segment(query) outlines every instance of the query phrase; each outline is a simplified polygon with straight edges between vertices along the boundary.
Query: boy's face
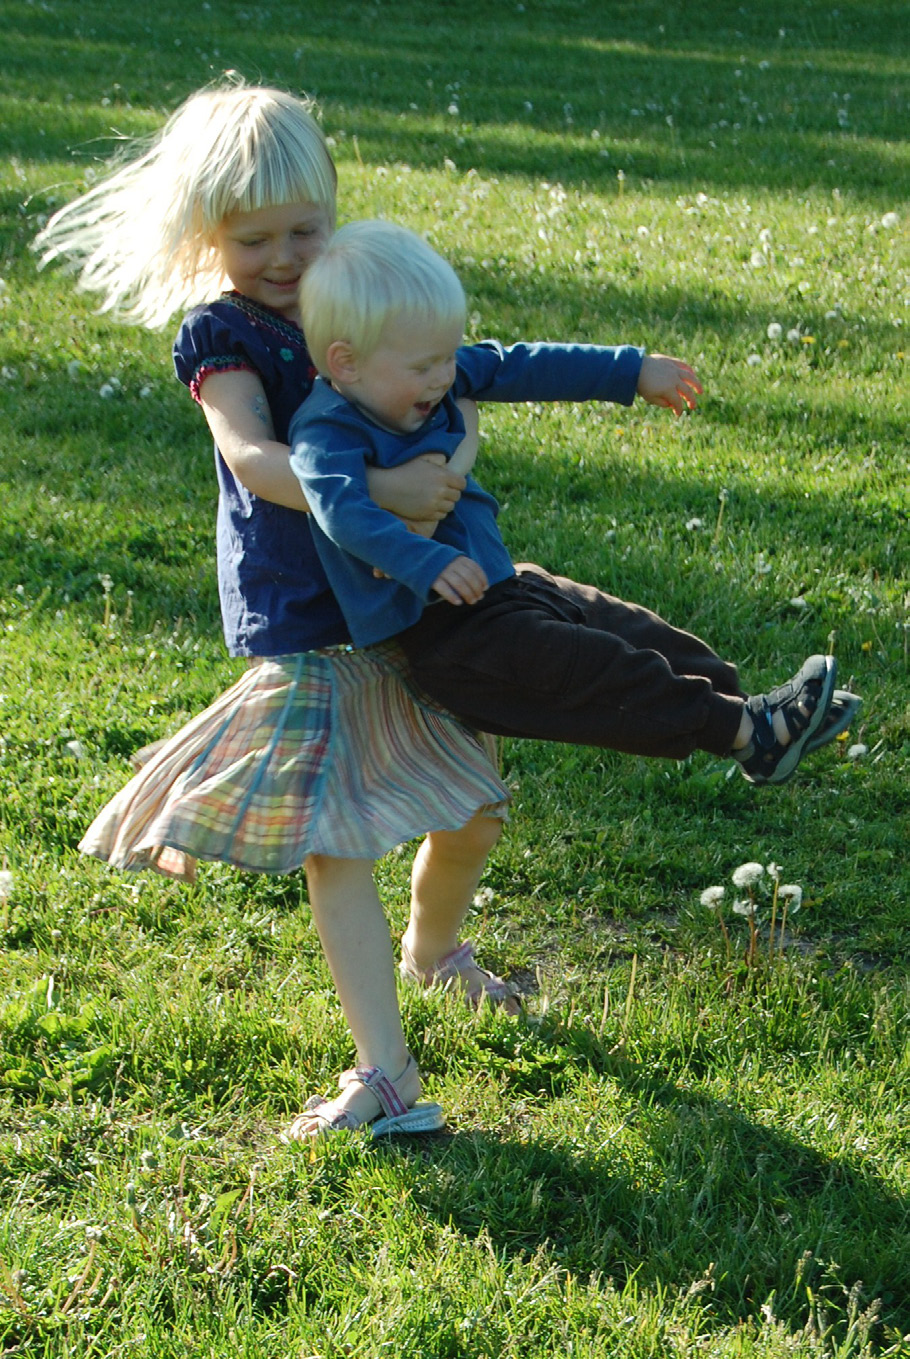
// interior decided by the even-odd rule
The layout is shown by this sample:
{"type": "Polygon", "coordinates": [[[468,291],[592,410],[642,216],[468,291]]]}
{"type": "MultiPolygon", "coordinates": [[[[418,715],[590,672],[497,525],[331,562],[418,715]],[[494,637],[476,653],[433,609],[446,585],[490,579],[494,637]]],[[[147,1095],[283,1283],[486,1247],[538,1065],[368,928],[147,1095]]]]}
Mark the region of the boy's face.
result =
{"type": "Polygon", "coordinates": [[[224,218],[214,233],[216,247],[220,252],[225,272],[236,291],[280,313],[287,319],[299,325],[298,289],[301,277],[311,262],[324,247],[331,233],[329,215],[323,206],[308,202],[298,202],[231,214],[224,218]]]}
{"type": "Polygon", "coordinates": [[[443,324],[402,320],[386,323],[379,345],[368,358],[355,361],[356,375],[344,384],[344,393],[379,424],[395,432],[412,434],[426,422],[453,383],[455,376],[455,352],[464,338],[462,321],[443,324]]]}

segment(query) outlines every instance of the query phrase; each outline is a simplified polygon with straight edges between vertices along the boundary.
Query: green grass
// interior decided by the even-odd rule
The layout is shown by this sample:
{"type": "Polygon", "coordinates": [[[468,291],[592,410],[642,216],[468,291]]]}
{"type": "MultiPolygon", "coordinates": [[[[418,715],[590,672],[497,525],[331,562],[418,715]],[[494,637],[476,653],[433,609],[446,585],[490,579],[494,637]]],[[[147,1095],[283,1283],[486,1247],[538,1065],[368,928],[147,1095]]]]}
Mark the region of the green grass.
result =
{"type": "MultiPolygon", "coordinates": [[[[908,213],[906,6],[877,0],[750,5],[538,0],[502,7],[381,1],[264,10],[231,0],[192,13],[170,0],[151,6],[6,2],[0,100],[0,696],[0,866],[13,880],[0,912],[0,1352],[32,1356],[240,1357],[745,1356],[845,1359],[910,1352],[910,1076],[907,1045],[910,764],[907,427],[908,213]],[[505,743],[501,759],[515,805],[470,930],[486,963],[512,972],[529,997],[527,1022],[472,1016],[436,997],[403,995],[407,1037],[450,1121],[447,1133],[385,1148],[356,1139],[310,1148],[282,1146],[274,1134],[307,1094],[328,1088],[352,1054],[298,878],[252,879],[211,864],[194,887],[119,876],[76,854],[81,830],[126,777],[133,749],[180,726],[238,673],[221,644],[212,550],[214,484],[204,423],[170,373],[169,338],[111,325],[55,271],[39,275],[27,246],[45,214],[81,188],[118,133],[145,134],[187,93],[225,69],[317,94],[339,163],[343,217],[384,214],[427,232],[465,278],[475,336],[631,341],[691,359],[707,386],[699,412],[678,422],[649,408],[487,408],[480,466],[515,556],[606,586],[706,636],[756,690],[830,644],[866,704],[850,740],[811,758],[786,788],[756,791],[705,755],[676,766],[566,747],[505,743]],[[728,913],[730,947],[699,894],[746,860],[776,861],[805,894],[782,955],[769,958],[766,909],[755,964],[746,966],[747,922],[728,913]]],[[[410,846],[377,869],[393,932],[404,927],[410,846]]]]}

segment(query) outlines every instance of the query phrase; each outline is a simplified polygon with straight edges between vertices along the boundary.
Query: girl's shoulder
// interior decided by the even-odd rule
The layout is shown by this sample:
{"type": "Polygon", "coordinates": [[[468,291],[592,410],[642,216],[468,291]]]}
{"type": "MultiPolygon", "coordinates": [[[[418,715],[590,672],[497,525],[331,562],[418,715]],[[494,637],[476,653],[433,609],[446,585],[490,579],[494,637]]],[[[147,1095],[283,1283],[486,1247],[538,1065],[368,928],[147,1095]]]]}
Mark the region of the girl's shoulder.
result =
{"type": "Polygon", "coordinates": [[[288,381],[311,384],[313,372],[303,333],[296,325],[238,293],[229,291],[217,299],[194,308],[183,320],[174,342],[173,357],[177,377],[196,394],[202,380],[211,372],[247,369],[258,374],[270,390],[276,382],[282,386],[288,381]]]}

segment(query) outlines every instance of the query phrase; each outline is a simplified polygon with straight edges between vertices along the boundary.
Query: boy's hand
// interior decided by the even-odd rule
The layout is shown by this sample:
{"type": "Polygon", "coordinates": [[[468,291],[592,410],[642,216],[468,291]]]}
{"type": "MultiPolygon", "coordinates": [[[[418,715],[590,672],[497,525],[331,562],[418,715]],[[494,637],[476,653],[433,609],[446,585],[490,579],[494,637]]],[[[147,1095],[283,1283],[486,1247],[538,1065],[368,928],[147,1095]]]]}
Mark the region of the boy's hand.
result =
{"type": "Polygon", "coordinates": [[[454,605],[476,603],[486,591],[488,582],[483,570],[474,560],[464,556],[458,556],[448,565],[434,582],[432,587],[443,599],[454,605]]]}
{"type": "Polygon", "coordinates": [[[682,360],[659,354],[645,355],[640,372],[637,388],[638,395],[651,404],[672,409],[678,415],[682,414],[684,407],[694,410],[697,396],[703,393],[703,389],[693,369],[682,360]]]}

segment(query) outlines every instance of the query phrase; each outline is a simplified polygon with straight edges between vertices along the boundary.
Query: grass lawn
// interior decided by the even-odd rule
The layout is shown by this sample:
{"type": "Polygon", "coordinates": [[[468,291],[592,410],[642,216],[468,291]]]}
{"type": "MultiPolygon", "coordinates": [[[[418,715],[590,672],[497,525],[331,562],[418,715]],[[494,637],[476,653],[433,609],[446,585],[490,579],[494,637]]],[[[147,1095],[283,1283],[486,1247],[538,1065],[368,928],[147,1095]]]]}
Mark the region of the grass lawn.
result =
{"type": "MultiPolygon", "coordinates": [[[[910,13],[902,0],[781,3],[532,0],[500,6],[384,0],[278,7],[3,0],[0,150],[0,1354],[73,1359],[260,1359],[745,1356],[839,1359],[910,1354],[910,971],[910,703],[908,418],[910,13]],[[339,165],[341,218],[388,215],[426,233],[457,267],[470,294],[471,335],[637,343],[691,360],[707,387],[698,412],[679,420],[649,407],[486,407],[478,474],[502,502],[502,527],[513,554],[641,602],[707,638],[756,691],[787,678],[810,652],[834,648],[841,678],[866,699],[857,727],[780,789],[756,789],[708,755],[675,765],[568,747],[504,742],[502,768],[515,793],[511,825],[494,853],[469,931],[485,964],[511,973],[528,997],[526,1020],[468,1014],[444,996],[402,995],[408,1040],[450,1121],[446,1132],[385,1147],[354,1137],[301,1148],[274,1136],[309,1093],[328,1090],[352,1053],[307,908],[303,877],[252,878],[209,864],[194,887],[116,874],[75,852],[86,823],[128,776],[130,752],[178,727],[239,673],[222,646],[213,565],[214,480],[205,423],[170,372],[170,333],[144,334],[99,317],[59,270],[39,274],[28,244],[51,210],[88,184],[121,135],[149,133],[187,93],[227,70],[317,95],[339,165]],[[764,874],[755,926],[733,910],[735,868],[775,862],[803,900],[786,921],[764,874]],[[727,889],[719,910],[700,901],[713,885],[727,889]]],[[[411,845],[377,867],[393,934],[405,925],[411,845]]]]}

